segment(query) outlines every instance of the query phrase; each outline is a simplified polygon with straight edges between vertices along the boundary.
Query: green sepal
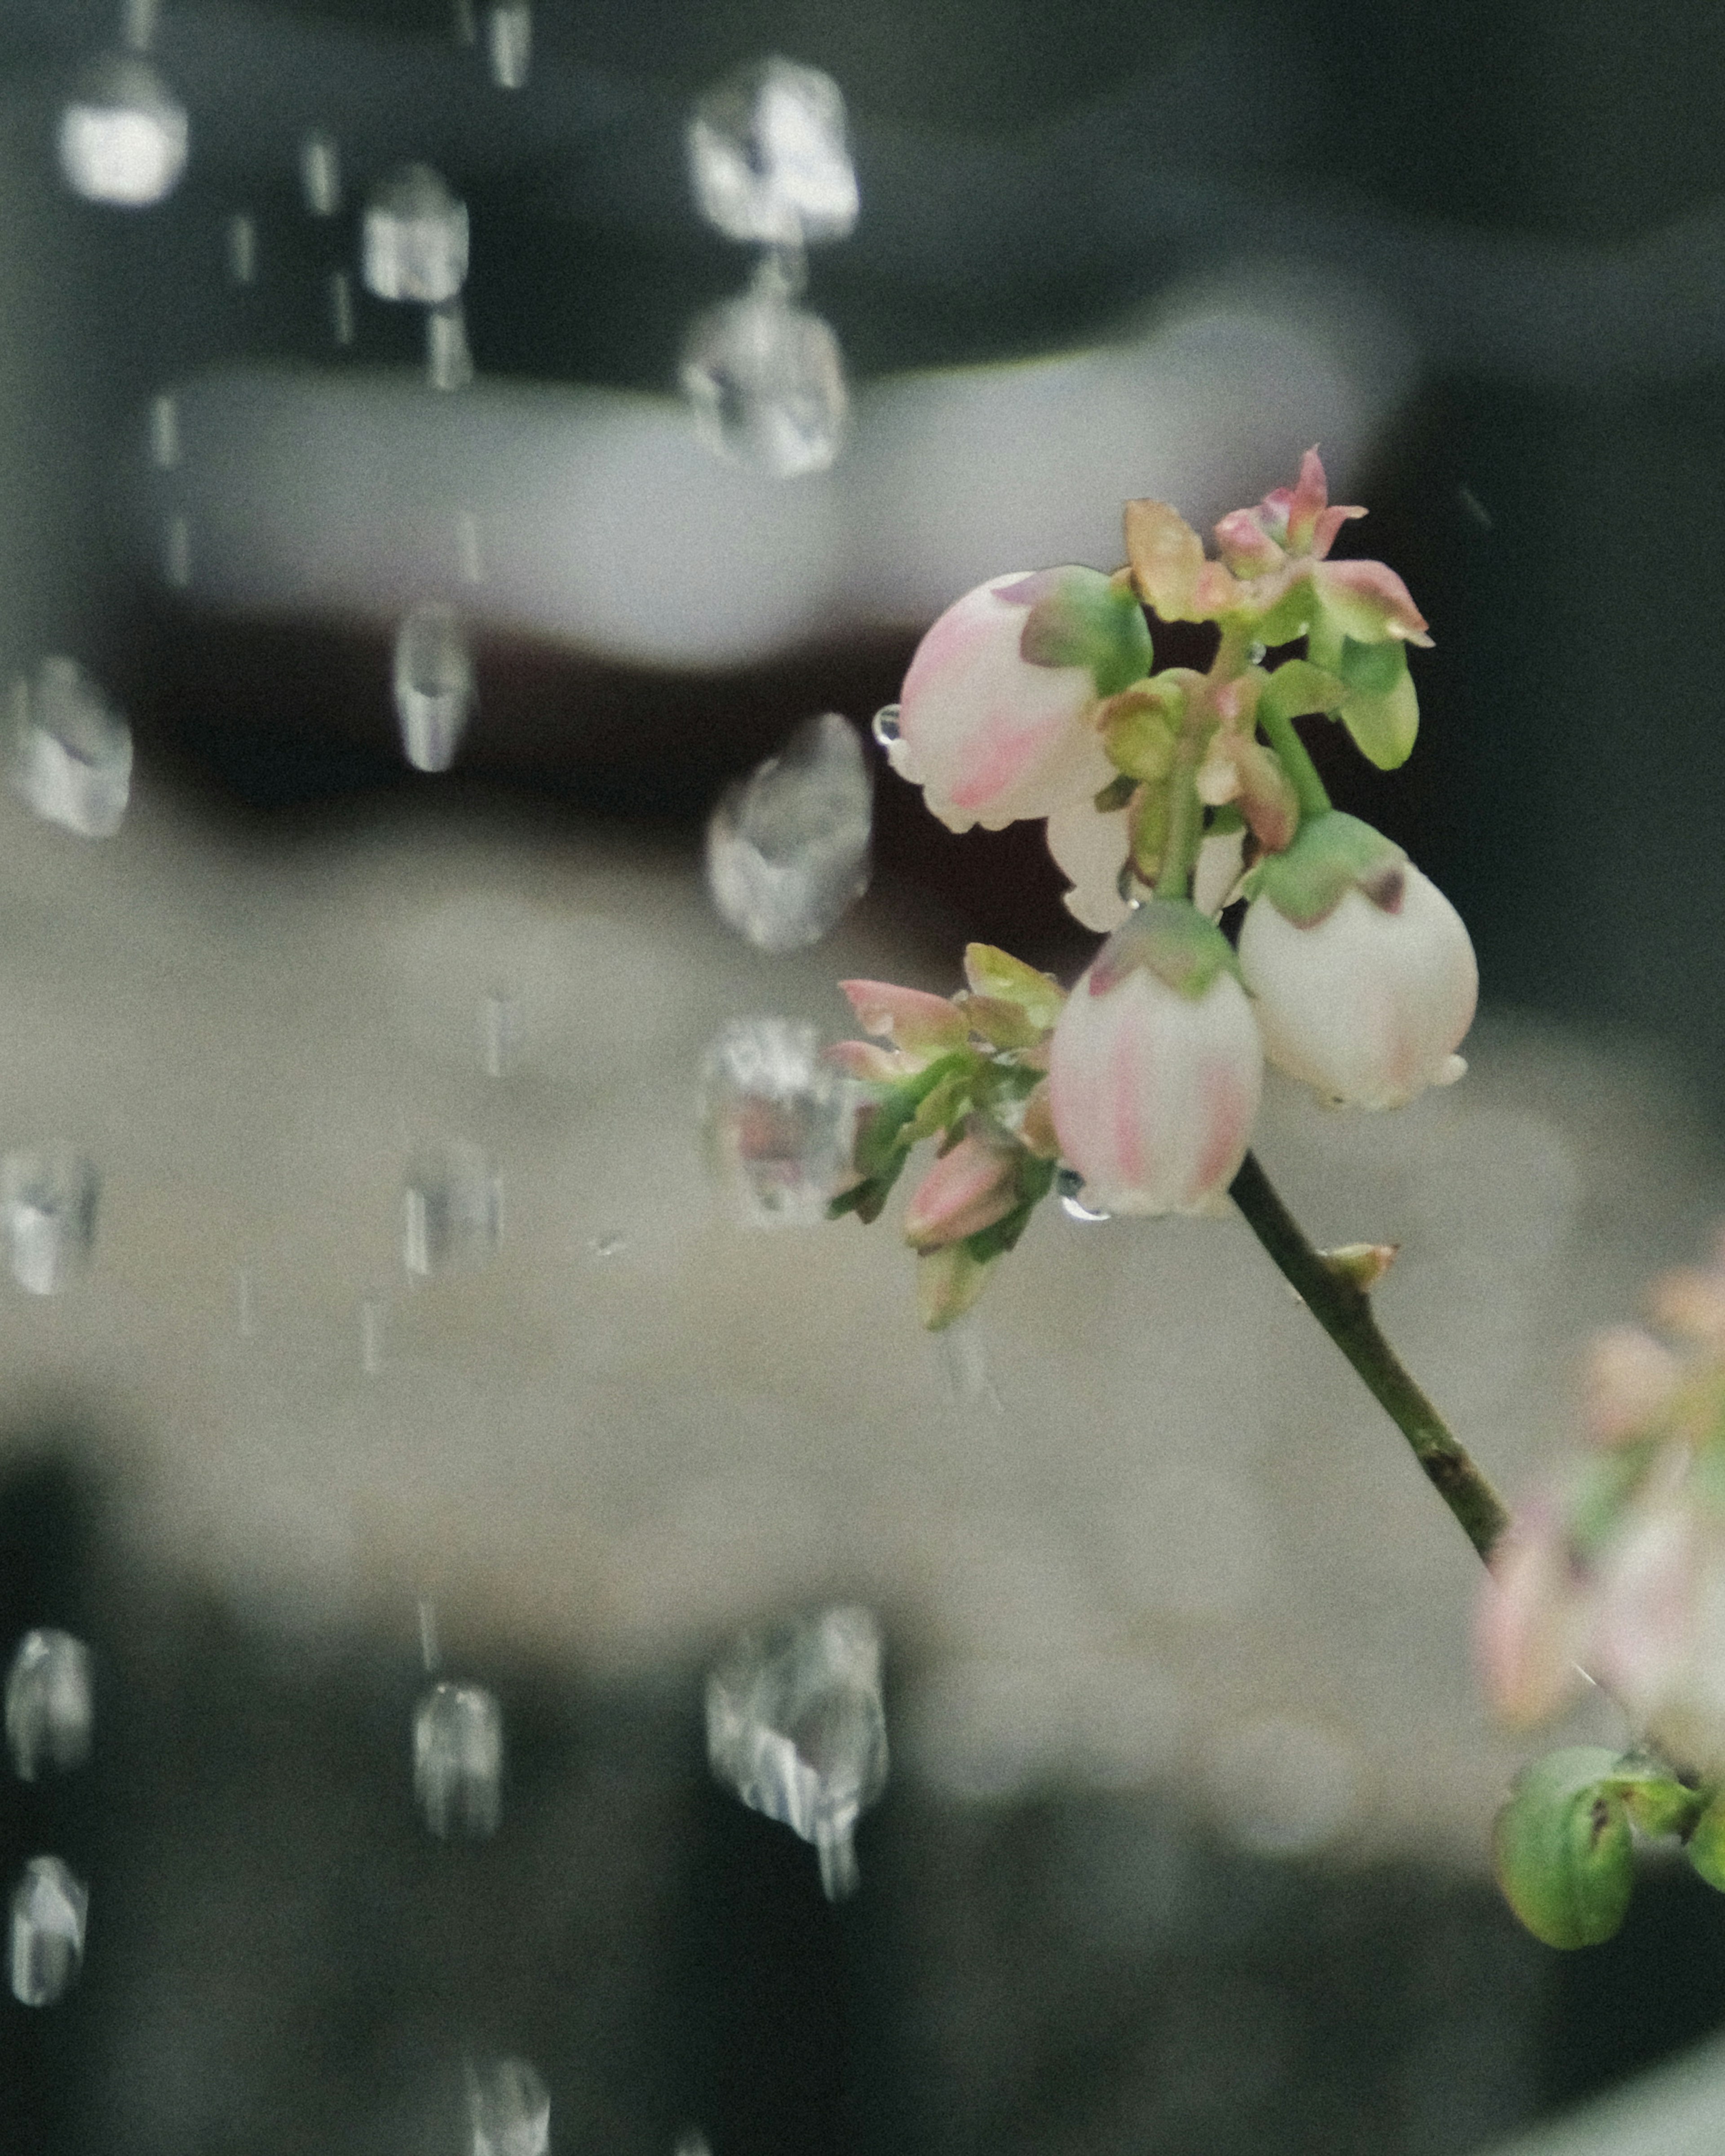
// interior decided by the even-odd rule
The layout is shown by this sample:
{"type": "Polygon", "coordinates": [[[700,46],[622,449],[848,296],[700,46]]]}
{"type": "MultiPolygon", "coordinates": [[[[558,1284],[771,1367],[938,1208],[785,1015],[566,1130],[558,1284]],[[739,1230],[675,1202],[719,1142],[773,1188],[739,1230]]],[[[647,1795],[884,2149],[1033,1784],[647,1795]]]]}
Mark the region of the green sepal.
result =
{"type": "Polygon", "coordinates": [[[989,1268],[1017,1245],[1036,1207],[1054,1187],[1058,1163],[1026,1152],[1021,1157],[1018,1174],[1019,1202],[1007,1215],[957,1244],[919,1256],[917,1275],[919,1314],[927,1330],[942,1330],[973,1307],[986,1284],[989,1268]]]}
{"type": "Polygon", "coordinates": [[[1141,604],[1131,587],[1088,567],[1065,567],[1039,572],[999,595],[1030,608],[1019,640],[1020,654],[1029,664],[1050,667],[1082,666],[1090,670],[1098,696],[1113,696],[1149,673],[1153,662],[1152,639],[1141,604]]]}
{"type": "Polygon", "coordinates": [[[1043,1039],[1046,1030],[1021,1004],[1003,997],[963,993],[956,999],[972,1031],[996,1050],[1012,1050],[1034,1046],[1043,1039]]]}
{"type": "Polygon", "coordinates": [[[1292,718],[1307,714],[1334,712],[1347,693],[1344,682],[1327,670],[1301,658],[1286,660],[1268,675],[1256,707],[1260,718],[1292,718]]]}
{"type": "Polygon", "coordinates": [[[1105,993],[1132,970],[1142,968],[1191,1000],[1200,1000],[1222,972],[1240,978],[1236,954],[1218,927],[1186,901],[1153,897],[1137,906],[1109,938],[1091,968],[1089,993],[1105,993]]]}
{"type": "Polygon", "coordinates": [[[1104,814],[1117,811],[1128,804],[1138,783],[1127,773],[1122,771],[1093,797],[1093,805],[1097,812],[1104,814]]]}
{"type": "Polygon", "coordinates": [[[1040,1031],[1055,1025],[1065,1001],[1065,992],[1053,978],[999,948],[979,942],[967,945],[964,959],[965,975],[970,988],[978,995],[1013,1003],[1023,1010],[1040,1031]]]}
{"type": "Polygon", "coordinates": [[[1522,1772],[1497,1820],[1493,1836],[1494,1866],[1500,1887],[1516,1916],[1535,1937],[1555,1948],[1569,1949],[1602,1943],[1617,1933],[1626,1914],[1633,1889],[1633,1845],[1616,1754],[1603,1747],[1575,1747],[1553,1753],[1522,1772]]]}
{"type": "Polygon", "coordinates": [[[1309,578],[1303,578],[1294,583],[1269,610],[1252,621],[1252,633],[1257,640],[1271,649],[1289,643],[1307,634],[1316,611],[1316,601],[1309,578]]]}
{"type": "Polygon", "coordinates": [[[1171,717],[1163,700],[1139,691],[1130,691],[1113,700],[1098,718],[1105,752],[1121,773],[1132,780],[1158,783],[1165,779],[1173,767],[1176,749],[1178,716],[1171,717]]]}
{"type": "Polygon", "coordinates": [[[1266,855],[1250,875],[1250,895],[1265,898],[1296,926],[1310,928],[1327,917],[1351,887],[1361,887],[1370,896],[1407,860],[1404,850],[1363,821],[1341,811],[1330,810],[1303,822],[1291,845],[1283,852],[1266,855]]]}
{"type": "Polygon", "coordinates": [[[853,1213],[866,1224],[878,1219],[919,1135],[915,1126],[929,1096],[948,1086],[955,1095],[960,1089],[955,1080],[968,1085],[980,1062],[973,1050],[960,1050],[939,1058],[907,1079],[886,1087],[864,1110],[859,1121],[853,1160],[861,1179],[829,1201],[828,1218],[836,1219],[853,1213]]]}
{"type": "Polygon", "coordinates": [[[1348,690],[1338,707],[1338,715],[1360,752],[1379,770],[1397,769],[1410,755],[1417,737],[1419,718],[1418,696],[1408,669],[1405,644],[1398,639],[1370,644],[1348,638],[1343,640],[1339,671],[1348,690]]]}
{"type": "Polygon", "coordinates": [[[1618,1784],[1633,1826],[1648,1837],[1688,1836],[1704,1806],[1702,1794],[1681,1782],[1666,1765],[1634,1754],[1618,1760],[1618,1784]]]}
{"type": "Polygon", "coordinates": [[[1725,1892],[1725,1792],[1717,1793],[1701,1811],[1687,1839],[1686,1853],[1690,1864],[1701,1878],[1717,1891],[1725,1892]]]}

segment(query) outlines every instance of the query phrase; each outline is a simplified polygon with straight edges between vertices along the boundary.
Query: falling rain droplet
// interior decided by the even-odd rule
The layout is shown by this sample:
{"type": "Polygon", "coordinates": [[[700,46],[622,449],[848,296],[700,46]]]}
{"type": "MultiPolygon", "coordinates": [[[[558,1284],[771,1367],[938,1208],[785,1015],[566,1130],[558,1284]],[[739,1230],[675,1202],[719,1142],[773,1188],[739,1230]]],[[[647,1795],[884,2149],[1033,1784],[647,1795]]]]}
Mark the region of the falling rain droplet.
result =
{"type": "Polygon", "coordinates": [[[23,2005],[35,2007],[51,2005],[62,1996],[77,1976],[83,1959],[89,1897],[84,1883],[57,1857],[44,1856],[28,1860],[11,1902],[10,1980],[13,1996],[23,2005]]]}
{"type": "Polygon", "coordinates": [[[881,706],[875,714],[870,728],[873,737],[882,748],[889,750],[901,739],[900,723],[901,707],[896,702],[881,706]]]}
{"type": "Polygon", "coordinates": [[[457,296],[466,277],[469,254],[469,213],[436,172],[421,163],[398,167],[376,187],[366,204],[362,226],[362,270],[366,287],[380,299],[439,305],[457,296]]]}
{"type": "Polygon", "coordinates": [[[475,374],[462,305],[459,299],[429,310],[426,316],[427,375],[432,387],[443,391],[455,391],[470,384],[475,374]]]}
{"type": "Polygon", "coordinates": [[[757,948],[779,954],[818,942],[868,887],[873,788],[859,737],[844,717],[829,712],[800,725],[779,752],[724,793],[708,824],[706,873],[713,904],[722,919],[757,948]]]}
{"type": "Polygon", "coordinates": [[[159,13],[158,0],[122,0],[121,41],[129,50],[137,53],[147,52],[153,45],[159,13]]]}
{"type": "Polygon", "coordinates": [[[731,239],[751,242],[817,242],[843,238],[854,228],[859,212],[858,185],[848,146],[845,99],[835,80],[819,70],[773,56],[736,69],[700,99],[688,127],[687,146],[694,192],[701,215],[731,239]]]}
{"type": "Polygon", "coordinates": [[[418,1602],[418,1620],[422,1664],[425,1675],[434,1676],[441,1660],[435,1605],[430,1596],[421,1596],[418,1602]]]}
{"type": "Polygon", "coordinates": [[[936,1334],[936,1349],[948,1396],[964,1408],[981,1408],[997,1416],[1002,1412],[1002,1404],[990,1377],[983,1340],[973,1319],[962,1318],[936,1334]]]}
{"type": "Polygon", "coordinates": [[[34,1781],[43,1767],[65,1773],[82,1764],[90,1753],[93,1718],[90,1656],[84,1642],[62,1630],[43,1629],[28,1631],[19,1643],[8,1670],[5,1689],[5,1725],[8,1746],[16,1773],[22,1780],[34,1781]]]}
{"type": "Polygon", "coordinates": [[[43,660],[33,678],[17,680],[12,690],[12,737],[8,776],[13,789],[39,818],[86,838],[110,838],[120,828],[128,803],[133,754],[131,730],[92,680],[70,658],[53,654],[43,660]]]}
{"type": "Polygon", "coordinates": [[[420,1147],[410,1158],[404,1179],[403,1258],[408,1272],[423,1277],[477,1268],[492,1257],[501,1235],[501,1190],[500,1179],[482,1149],[464,1140],[452,1139],[420,1147]]]}
{"type": "Polygon", "coordinates": [[[152,465],[158,470],[167,470],[177,467],[181,455],[177,401],[171,393],[162,393],[151,399],[149,419],[150,455],[152,465]]]}
{"type": "Polygon", "coordinates": [[[1107,1222],[1112,1216],[1105,1210],[1093,1209],[1083,1202],[1083,1178],[1071,1168],[1062,1168],[1057,1173],[1056,1185],[1063,1211],[1074,1220],[1091,1224],[1107,1222]]]}
{"type": "Polygon", "coordinates": [[[455,610],[439,602],[417,607],[398,626],[394,650],[394,695],[403,749],[408,762],[424,773],[439,773],[449,768],[476,703],[475,670],[465,630],[455,610]]]}
{"type": "Polygon", "coordinates": [[[549,2146],[551,2102],[546,2087],[531,2062],[520,2058],[506,2058],[468,2066],[466,2076],[471,2156],[544,2156],[549,2146]]]}
{"type": "Polygon", "coordinates": [[[740,1638],[709,1676],[706,1692],[708,1758],[712,1769],[749,1807],[789,1826],[818,1849],[823,1886],[830,1900],[849,1894],[858,1882],[853,1839],[859,1814],[880,1796],[887,1779],[887,1745],[881,1698],[881,1649],[878,1626],[867,1609],[844,1605],[740,1638]]]}
{"type": "Polygon", "coordinates": [[[776,291],[753,291],[701,312],[690,328],[679,376],[701,439],[716,453],[781,479],[799,476],[829,469],[842,444],[849,410],[842,357],[834,334],[822,318],[791,305],[776,291]]]}
{"type": "Polygon", "coordinates": [[[476,44],[478,33],[473,0],[454,0],[452,15],[454,34],[458,43],[470,46],[476,44]]]}
{"type": "Polygon", "coordinates": [[[482,1070],[488,1077],[500,1080],[510,1075],[516,1066],[520,1045],[519,1009],[514,998],[501,990],[493,990],[480,998],[479,1017],[480,1057],[482,1070]]]}
{"type": "Polygon", "coordinates": [[[234,213],[228,220],[226,229],[226,251],[228,272],[231,280],[238,285],[249,286],[255,282],[257,275],[257,231],[255,220],[249,213],[241,212],[234,213]]]}
{"type": "Polygon", "coordinates": [[[471,510],[464,510],[459,515],[456,526],[458,567],[463,581],[470,584],[481,583],[485,576],[484,559],[478,520],[471,510]]]}
{"type": "Polygon", "coordinates": [[[495,1697],[482,1686],[444,1682],[434,1684],[420,1699],[414,1715],[413,1751],[414,1793],[429,1830],[439,1838],[485,1839],[495,1832],[500,1820],[503,1740],[501,1708],[495,1697]]]}
{"type": "Polygon", "coordinates": [[[377,1377],[382,1373],[385,1363],[386,1306],[378,1301],[368,1299],[362,1301],[360,1312],[360,1356],[362,1372],[366,1377],[377,1377]]]}
{"type": "Polygon", "coordinates": [[[0,1210],[11,1270],[19,1286],[33,1295],[46,1296],[62,1291],[86,1268],[94,1246],[100,1181],[93,1163],[68,1144],[53,1144],[36,1150],[9,1152],[0,1162],[0,1210]]]}
{"type": "Polygon", "coordinates": [[[602,1232],[590,1239],[588,1246],[592,1255],[601,1260],[608,1260],[622,1253],[627,1246],[627,1237],[622,1231],[614,1229],[602,1232]]]}
{"type": "Polygon", "coordinates": [[[119,207],[141,208],[160,202],[173,191],[186,167],[189,140],[187,116],[148,63],[133,55],[108,54],[91,62],[62,112],[58,133],[58,152],[62,174],[71,190],[86,199],[119,207]]]}
{"type": "Polygon", "coordinates": [[[302,192],[307,213],[316,218],[328,218],[340,212],[342,197],[339,151],[335,140],[326,133],[315,131],[304,136],[300,146],[300,173],[302,192]]]}
{"type": "Polygon", "coordinates": [[[517,90],[526,86],[531,65],[533,20],[530,0],[500,0],[487,11],[486,40],[492,80],[499,87],[517,90]]]}
{"type": "Polygon", "coordinates": [[[352,346],[355,336],[355,316],[351,280],[346,271],[337,270],[331,274],[329,282],[331,327],[334,341],[340,346],[352,346]]]}
{"type": "Polygon", "coordinates": [[[701,1094],[702,1123],[712,1170],[746,1225],[762,1227],[819,1224],[848,1166],[856,1105],[855,1089],[820,1058],[816,1028],[804,1021],[766,1017],[733,1020],[711,1043],[704,1058],[701,1094]]]}

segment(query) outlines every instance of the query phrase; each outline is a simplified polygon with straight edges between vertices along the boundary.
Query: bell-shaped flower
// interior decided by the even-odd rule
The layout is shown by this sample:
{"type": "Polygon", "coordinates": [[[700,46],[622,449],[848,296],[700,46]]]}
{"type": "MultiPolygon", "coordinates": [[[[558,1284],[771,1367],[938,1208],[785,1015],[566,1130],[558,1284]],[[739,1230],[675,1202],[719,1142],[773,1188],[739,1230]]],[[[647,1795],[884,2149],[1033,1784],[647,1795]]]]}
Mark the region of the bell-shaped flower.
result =
{"type": "Polygon", "coordinates": [[[1082,567],[996,577],[948,608],[923,637],[905,678],[890,757],[899,774],[923,787],[929,809],[954,830],[1003,828],[1016,819],[1045,817],[1067,802],[1096,793],[1114,775],[1092,720],[1098,703],[1148,672],[1153,656],[1142,611],[1129,583],[1082,567]]]}
{"type": "Polygon", "coordinates": [[[1257,1113],[1261,1090],[1262,1055],[1257,1029],[1224,937],[1190,906],[1153,898],[1132,912],[1072,991],[1055,1027],[1049,1060],[1050,1103],[1063,1157],[1084,1178],[1088,1202],[1115,1214],[1198,1213],[1213,1209],[1240,1166],[1257,1113]]]}
{"type": "Polygon", "coordinates": [[[1238,944],[1240,973],[1252,995],[1267,1057],[1330,1102],[1379,1109],[1404,1105],[1429,1086],[1454,1082],[1466,1067],[1455,1051],[1472,1022],[1477,998],[1477,966],[1466,928],[1450,901],[1390,842],[1349,816],[1330,811],[1302,825],[1291,849],[1263,862],[1238,944]]]}

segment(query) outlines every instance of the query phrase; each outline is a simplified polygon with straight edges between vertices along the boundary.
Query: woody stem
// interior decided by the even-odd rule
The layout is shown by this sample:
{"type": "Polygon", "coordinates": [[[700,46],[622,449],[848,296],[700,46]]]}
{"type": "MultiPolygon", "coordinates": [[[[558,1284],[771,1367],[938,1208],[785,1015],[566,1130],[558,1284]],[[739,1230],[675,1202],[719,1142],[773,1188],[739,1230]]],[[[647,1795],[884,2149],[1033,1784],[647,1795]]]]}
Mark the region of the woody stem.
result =
{"type": "Polygon", "coordinates": [[[1482,1559],[1487,1558],[1511,1517],[1498,1494],[1400,1361],[1378,1327],[1368,1296],[1349,1275],[1314,1247],[1274,1188],[1255,1157],[1248,1152],[1229,1192],[1271,1258],[1401,1431],[1423,1471],[1482,1559]]]}

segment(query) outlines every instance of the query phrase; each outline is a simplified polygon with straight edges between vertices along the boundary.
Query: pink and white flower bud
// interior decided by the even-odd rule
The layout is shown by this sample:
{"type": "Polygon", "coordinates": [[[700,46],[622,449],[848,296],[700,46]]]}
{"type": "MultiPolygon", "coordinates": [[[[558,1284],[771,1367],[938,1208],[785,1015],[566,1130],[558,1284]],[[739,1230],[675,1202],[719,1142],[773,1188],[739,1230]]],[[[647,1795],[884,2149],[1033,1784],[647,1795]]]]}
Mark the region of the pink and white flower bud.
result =
{"type": "Polygon", "coordinates": [[[931,1251],[962,1240],[1002,1219],[1019,1204],[1018,1149],[969,1132],[935,1163],[911,1199],[905,1219],[906,1240],[918,1252],[931,1251]]]}
{"type": "Polygon", "coordinates": [[[1399,862],[1348,888],[1331,909],[1309,925],[1299,925],[1261,895],[1247,911],[1238,946],[1241,973],[1254,999],[1266,1055],[1279,1067],[1332,1101],[1375,1109],[1403,1106],[1429,1086],[1453,1082],[1466,1069],[1455,1051],[1472,1023],[1477,997],[1477,966],[1468,932],[1455,910],[1430,881],[1409,863],[1399,862]]]}
{"type": "Polygon", "coordinates": [[[1098,792],[1114,775],[1091,717],[1099,692],[1091,665],[1035,664],[1021,649],[1029,608],[1021,593],[1040,579],[1014,572],[992,580],[960,599],[936,620],[916,649],[901,689],[897,737],[888,750],[896,771],[923,788],[928,808],[952,830],[999,829],[1018,819],[1045,817],[1066,802],[1098,792]]]}
{"type": "Polygon", "coordinates": [[[1547,1502],[1529,1507],[1491,1555],[1490,1579],[1476,1611],[1476,1644],[1481,1674],[1494,1707],[1505,1720],[1518,1726],[1532,1726],[1553,1714],[1584,1687],[1580,1659],[1586,1649],[1592,1621],[1588,1583],[1577,1573],[1570,1558],[1562,1522],[1555,1506],[1547,1502]]]}
{"type": "Polygon", "coordinates": [[[1219,932],[1193,910],[1151,901],[1118,928],[1069,997],[1053,1033],[1049,1070],[1051,1112],[1064,1158],[1084,1178],[1087,1202],[1113,1214],[1195,1213],[1210,1209],[1237,1172],[1249,1142],[1261,1096],[1262,1051],[1255,1019],[1219,932]],[[1182,979],[1181,953],[1158,947],[1158,932],[1175,913],[1189,917],[1194,934],[1175,929],[1202,957],[1182,979]],[[1195,932],[1221,947],[1216,957],[1195,932]]]}

